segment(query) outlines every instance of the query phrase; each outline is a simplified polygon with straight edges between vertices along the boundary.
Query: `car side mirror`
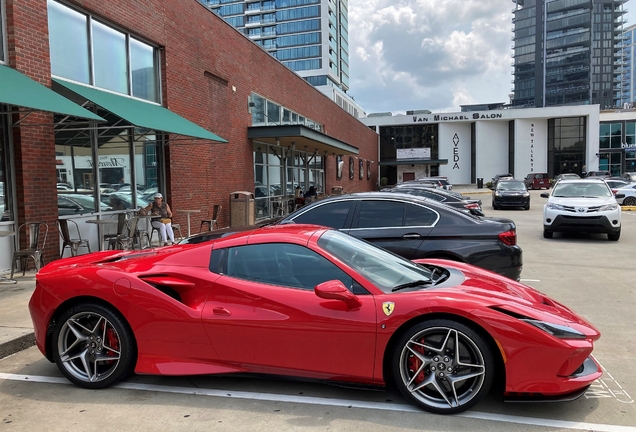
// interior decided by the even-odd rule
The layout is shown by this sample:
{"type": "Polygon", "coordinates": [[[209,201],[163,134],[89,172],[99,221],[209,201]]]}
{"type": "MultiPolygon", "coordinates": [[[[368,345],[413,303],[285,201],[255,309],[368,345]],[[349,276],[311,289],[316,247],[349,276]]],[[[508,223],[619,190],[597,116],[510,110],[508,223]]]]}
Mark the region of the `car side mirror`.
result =
{"type": "Polygon", "coordinates": [[[620,199],[625,198],[625,194],[621,193],[622,194],[616,194],[615,197],[616,199],[620,199]]]}
{"type": "Polygon", "coordinates": [[[549,198],[549,194],[547,193],[542,193],[539,195],[543,198],[549,198]]]}
{"type": "Polygon", "coordinates": [[[343,301],[349,306],[353,308],[360,307],[362,304],[355,294],[348,290],[342,282],[338,280],[330,280],[315,286],[314,291],[319,298],[337,300],[343,301]]]}

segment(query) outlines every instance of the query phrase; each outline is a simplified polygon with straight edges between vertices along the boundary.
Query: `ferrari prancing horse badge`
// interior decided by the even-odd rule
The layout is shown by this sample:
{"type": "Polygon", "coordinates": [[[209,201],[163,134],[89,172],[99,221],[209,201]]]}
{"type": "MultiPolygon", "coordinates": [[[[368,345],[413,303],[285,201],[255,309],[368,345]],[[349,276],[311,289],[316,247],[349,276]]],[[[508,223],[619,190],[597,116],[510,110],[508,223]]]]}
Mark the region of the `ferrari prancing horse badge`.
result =
{"type": "Polygon", "coordinates": [[[382,309],[386,316],[390,316],[394,310],[395,305],[394,302],[384,302],[382,306],[382,309]]]}

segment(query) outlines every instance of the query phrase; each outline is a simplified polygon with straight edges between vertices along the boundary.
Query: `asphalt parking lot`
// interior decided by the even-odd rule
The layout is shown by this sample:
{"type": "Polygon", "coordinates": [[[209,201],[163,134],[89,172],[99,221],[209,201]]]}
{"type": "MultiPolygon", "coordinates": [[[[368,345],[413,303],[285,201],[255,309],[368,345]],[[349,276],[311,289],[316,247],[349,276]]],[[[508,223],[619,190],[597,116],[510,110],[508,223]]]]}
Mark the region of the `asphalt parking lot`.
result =
{"type": "Polygon", "coordinates": [[[491,210],[489,195],[481,195],[486,215],[512,218],[517,223],[518,243],[524,250],[522,281],[574,309],[600,329],[602,335],[593,353],[605,370],[604,376],[581,398],[575,402],[552,404],[506,404],[492,393],[471,411],[455,416],[442,416],[425,413],[409,405],[396,392],[346,388],[322,383],[289,381],[266,377],[239,376],[174,378],[170,377],[134,377],[114,388],[98,391],[83,390],[69,384],[52,364],[45,360],[35,347],[0,360],[0,419],[5,430],[173,430],[181,427],[190,430],[295,430],[400,431],[409,430],[448,431],[460,430],[483,431],[521,431],[586,430],[620,432],[636,432],[636,375],[634,369],[636,330],[634,323],[636,307],[635,283],[636,277],[636,212],[624,212],[621,241],[610,243],[605,235],[557,235],[552,239],[543,239],[541,222],[544,199],[539,197],[540,191],[532,191],[531,210],[491,210]]]}

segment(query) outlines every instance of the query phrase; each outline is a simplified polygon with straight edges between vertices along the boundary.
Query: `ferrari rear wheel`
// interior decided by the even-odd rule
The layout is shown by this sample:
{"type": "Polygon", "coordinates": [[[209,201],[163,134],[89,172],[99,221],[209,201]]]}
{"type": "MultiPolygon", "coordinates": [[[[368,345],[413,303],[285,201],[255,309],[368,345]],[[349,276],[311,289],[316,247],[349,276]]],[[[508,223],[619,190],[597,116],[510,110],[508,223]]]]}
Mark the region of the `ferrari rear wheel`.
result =
{"type": "Polygon", "coordinates": [[[135,351],[134,336],[127,323],[115,312],[111,308],[94,303],[83,303],[74,306],[63,313],[54,329],[52,346],[54,359],[61,372],[73,383],[81,387],[95,389],[107,387],[125,378],[133,371],[136,356],[135,351]]]}
{"type": "Polygon", "coordinates": [[[395,381],[402,394],[410,401],[428,411],[441,414],[449,414],[461,412],[473,406],[486,395],[492,384],[494,373],[494,360],[489,347],[479,335],[469,327],[455,321],[443,319],[436,319],[417,324],[407,331],[400,340],[395,351],[392,364],[395,381]]]}

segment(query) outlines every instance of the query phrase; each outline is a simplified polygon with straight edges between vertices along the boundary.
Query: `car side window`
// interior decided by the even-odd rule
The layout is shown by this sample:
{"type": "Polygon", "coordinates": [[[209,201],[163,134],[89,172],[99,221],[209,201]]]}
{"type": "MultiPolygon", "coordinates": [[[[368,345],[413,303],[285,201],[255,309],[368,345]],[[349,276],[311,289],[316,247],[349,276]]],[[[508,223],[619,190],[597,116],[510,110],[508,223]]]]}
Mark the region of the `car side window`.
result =
{"type": "Polygon", "coordinates": [[[420,206],[412,204],[406,204],[406,212],[404,226],[431,226],[437,219],[437,213],[430,209],[420,206]]]}
{"type": "Polygon", "coordinates": [[[405,204],[400,202],[376,200],[361,200],[360,205],[358,228],[401,227],[403,224],[405,204]]]}
{"type": "Polygon", "coordinates": [[[350,210],[352,206],[353,201],[338,201],[336,202],[328,203],[314,207],[292,219],[295,223],[306,224],[313,224],[327,226],[336,229],[341,229],[345,228],[345,223],[350,210]]]}
{"type": "Polygon", "coordinates": [[[367,292],[341,269],[322,256],[304,246],[284,243],[269,243],[234,247],[228,250],[226,275],[250,281],[307,290],[313,290],[316,285],[331,280],[340,280],[344,285],[355,293],[360,293],[360,289],[367,292]]]}

